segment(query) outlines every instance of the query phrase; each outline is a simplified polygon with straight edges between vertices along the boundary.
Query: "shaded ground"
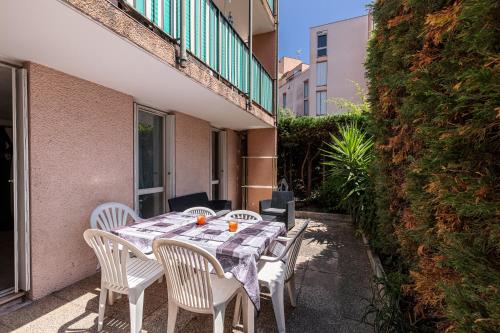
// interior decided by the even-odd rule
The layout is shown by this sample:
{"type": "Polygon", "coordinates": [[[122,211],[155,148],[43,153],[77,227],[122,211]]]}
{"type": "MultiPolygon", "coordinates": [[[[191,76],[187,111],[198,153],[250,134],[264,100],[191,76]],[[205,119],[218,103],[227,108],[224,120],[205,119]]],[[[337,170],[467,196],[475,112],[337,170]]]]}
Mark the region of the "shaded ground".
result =
{"type": "MultiPolygon", "coordinates": [[[[370,298],[372,273],[365,247],[360,240],[354,236],[353,227],[344,219],[338,217],[332,221],[312,222],[306,232],[296,267],[298,300],[296,309],[291,307],[287,298],[285,298],[286,323],[288,332],[370,332],[370,327],[360,322],[364,312],[364,308],[370,298]]],[[[0,332],[96,332],[100,275],[97,274],[20,309],[0,317],[0,332]]],[[[166,285],[156,283],[146,290],[143,328],[145,332],[166,332],[167,315],[167,300],[166,285]]],[[[112,306],[107,306],[104,332],[129,332],[129,312],[127,298],[123,297],[112,306]]],[[[176,332],[193,332],[200,333],[212,331],[212,321],[211,316],[195,314],[180,310],[177,322],[176,332]]],[[[256,332],[276,332],[276,327],[270,298],[263,296],[261,311],[256,320],[256,332]]],[[[234,304],[233,300],[226,312],[225,331],[230,333],[234,304]]],[[[242,328],[234,328],[234,332],[240,332],[242,328]]],[[[297,220],[298,226],[302,222],[297,220]]]]}

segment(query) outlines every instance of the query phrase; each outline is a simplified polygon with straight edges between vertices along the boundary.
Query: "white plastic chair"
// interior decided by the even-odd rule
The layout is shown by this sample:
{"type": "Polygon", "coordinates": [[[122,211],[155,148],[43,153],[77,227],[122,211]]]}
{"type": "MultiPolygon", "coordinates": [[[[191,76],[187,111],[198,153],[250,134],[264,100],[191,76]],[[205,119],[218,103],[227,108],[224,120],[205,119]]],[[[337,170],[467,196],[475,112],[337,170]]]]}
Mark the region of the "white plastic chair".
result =
{"type": "Polygon", "coordinates": [[[207,251],[195,245],[171,239],[158,239],[153,242],[153,253],[163,265],[167,281],[168,295],[168,314],[167,333],[174,333],[177,314],[179,307],[192,312],[210,314],[214,315],[213,326],[214,332],[223,332],[225,309],[229,301],[238,293],[243,293],[240,283],[229,273],[224,273],[221,265],[217,259],[207,251]],[[216,274],[210,274],[212,268],[216,274]]]}
{"type": "Polygon", "coordinates": [[[92,229],[99,229],[107,231],[117,227],[126,225],[130,218],[134,221],[140,221],[142,220],[136,213],[133,209],[123,204],[115,202],[110,202],[102,204],[95,208],[91,215],[90,224],[92,229]]]}
{"type": "Polygon", "coordinates": [[[238,219],[250,221],[262,221],[263,219],[259,214],[252,211],[246,210],[234,210],[236,211],[232,211],[225,216],[231,219],[238,219]]]}
{"type": "MultiPolygon", "coordinates": [[[[292,306],[296,308],[295,271],[295,265],[305,231],[310,221],[307,220],[293,238],[285,237],[278,237],[274,243],[270,247],[269,252],[275,254],[280,253],[274,256],[261,256],[258,265],[258,274],[259,284],[268,288],[271,294],[272,302],[279,333],[285,333],[284,296],[284,286],[286,285],[292,306]]],[[[239,323],[240,317],[240,306],[241,302],[239,294],[236,303],[233,324],[235,326],[239,323]]]]}
{"type": "Polygon", "coordinates": [[[87,243],[94,251],[99,261],[101,268],[101,288],[99,302],[98,331],[102,330],[107,295],[109,291],[128,295],[130,310],[130,324],[132,333],[136,333],[141,331],[142,325],[144,294],[144,290],[163,275],[163,269],[160,263],[153,259],[148,259],[139,249],[129,242],[110,233],[102,230],[93,229],[89,229],[84,232],[84,238],[87,243]],[[135,256],[130,257],[129,252],[135,256]]]}
{"type": "Polygon", "coordinates": [[[183,212],[185,213],[195,215],[215,216],[216,216],[216,214],[212,209],[205,207],[193,207],[188,209],[187,209],[183,212]]]}

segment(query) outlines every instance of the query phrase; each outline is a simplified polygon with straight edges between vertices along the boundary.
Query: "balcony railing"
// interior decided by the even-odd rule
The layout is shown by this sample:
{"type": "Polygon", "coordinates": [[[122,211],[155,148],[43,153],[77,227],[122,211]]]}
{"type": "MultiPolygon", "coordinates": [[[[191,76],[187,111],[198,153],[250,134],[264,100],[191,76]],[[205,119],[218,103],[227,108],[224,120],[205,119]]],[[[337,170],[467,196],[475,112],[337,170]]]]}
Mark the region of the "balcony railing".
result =
{"type": "MultiPolygon", "coordinates": [[[[228,21],[211,0],[185,0],[186,8],[186,48],[194,56],[207,65],[244,94],[248,94],[248,81],[249,69],[248,63],[249,51],[247,46],[228,21]]],[[[180,38],[180,0],[125,0],[128,4],[167,34],[176,39],[180,38]]],[[[252,59],[253,73],[253,85],[252,94],[253,100],[269,113],[273,113],[273,84],[270,76],[259,61],[253,55],[252,59]]],[[[268,0],[271,6],[274,0],[268,0]]]]}
{"type": "Polygon", "coordinates": [[[269,6],[272,13],[274,14],[274,0],[267,0],[269,6]]]}

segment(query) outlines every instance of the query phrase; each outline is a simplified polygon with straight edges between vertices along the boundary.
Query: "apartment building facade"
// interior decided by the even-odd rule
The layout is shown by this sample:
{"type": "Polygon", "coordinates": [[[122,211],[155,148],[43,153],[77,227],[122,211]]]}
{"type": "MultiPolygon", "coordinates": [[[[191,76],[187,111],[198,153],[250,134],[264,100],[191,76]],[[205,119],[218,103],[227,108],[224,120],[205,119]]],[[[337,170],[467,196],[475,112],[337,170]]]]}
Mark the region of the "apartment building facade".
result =
{"type": "Polygon", "coordinates": [[[97,260],[82,238],[93,209],[103,202],[121,202],[132,207],[144,218],[168,212],[167,198],[204,191],[213,199],[231,199],[234,210],[241,207],[257,211],[259,200],[270,197],[276,181],[276,146],[277,30],[278,0],[226,1],[222,0],[17,0],[0,2],[0,135],[2,139],[1,202],[6,212],[0,230],[2,239],[0,297],[26,292],[34,300],[95,273],[97,260]]]}
{"type": "Polygon", "coordinates": [[[279,69],[283,71],[279,73],[278,103],[279,107],[288,109],[297,115],[304,116],[319,116],[344,112],[340,107],[331,101],[336,98],[341,98],[353,101],[360,101],[357,85],[366,92],[366,83],[364,65],[368,40],[372,27],[372,19],[370,15],[365,15],[310,28],[310,64],[305,66],[300,60],[284,57],[280,61],[279,69]]]}

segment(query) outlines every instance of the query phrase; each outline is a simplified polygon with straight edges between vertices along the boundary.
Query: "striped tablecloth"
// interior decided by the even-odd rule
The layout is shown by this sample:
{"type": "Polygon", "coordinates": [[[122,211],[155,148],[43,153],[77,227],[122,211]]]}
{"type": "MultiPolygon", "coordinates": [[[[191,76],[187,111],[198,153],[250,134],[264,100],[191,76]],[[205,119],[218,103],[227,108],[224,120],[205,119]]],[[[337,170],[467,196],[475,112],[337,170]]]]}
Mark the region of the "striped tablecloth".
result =
{"type": "Polygon", "coordinates": [[[239,220],[237,232],[228,232],[228,217],[213,217],[207,218],[206,224],[202,226],[197,226],[195,217],[182,213],[171,212],[138,223],[113,229],[113,233],[129,241],[138,247],[143,253],[151,253],[153,240],[159,238],[175,239],[197,245],[212,253],[220,262],[225,272],[231,272],[236,279],[242,283],[248,295],[258,310],[260,306],[260,293],[257,274],[257,261],[266,249],[275,238],[286,234],[286,227],[284,223],[263,221],[255,222],[250,222],[243,220],[239,220]]]}

